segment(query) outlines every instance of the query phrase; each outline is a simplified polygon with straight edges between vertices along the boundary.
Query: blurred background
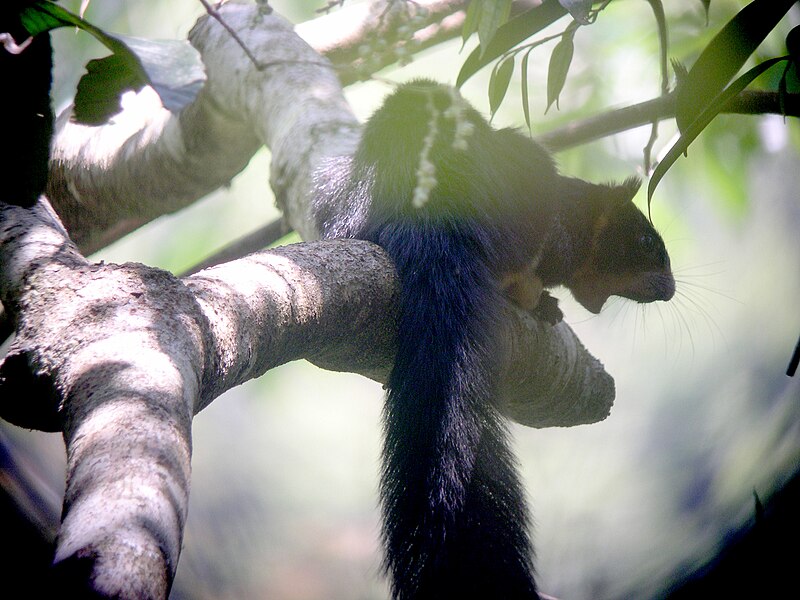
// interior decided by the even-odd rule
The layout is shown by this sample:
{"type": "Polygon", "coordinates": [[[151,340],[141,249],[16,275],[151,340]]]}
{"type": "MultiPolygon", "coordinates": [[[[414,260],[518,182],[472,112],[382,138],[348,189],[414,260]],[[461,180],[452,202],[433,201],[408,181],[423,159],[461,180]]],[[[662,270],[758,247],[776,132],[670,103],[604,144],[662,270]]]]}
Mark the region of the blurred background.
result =
{"type": "MultiPolygon", "coordinates": [[[[617,399],[610,417],[600,424],[540,431],[513,425],[516,448],[534,514],[538,577],[542,591],[566,600],[666,597],[670,587],[716,559],[771,507],[770,500],[800,469],[800,375],[789,379],[784,373],[800,332],[800,129],[796,120],[773,116],[720,116],[668,173],[656,192],[651,212],[671,255],[679,290],[673,302],[642,306],[617,299],[594,317],[558,289],[567,322],[616,379],[617,399]]],[[[379,385],[358,376],[325,372],[302,361],[278,368],[218,399],[195,418],[192,495],[185,545],[171,599],[269,598],[291,600],[387,598],[387,588],[381,576],[377,497],[382,391],[379,385]]],[[[652,98],[659,94],[658,38],[650,6],[642,0],[615,0],[592,26],[577,31],[574,62],[559,104],[544,114],[546,73],[551,44],[531,54],[529,83],[534,136],[579,118],[652,98]]],[[[160,219],[94,256],[97,260],[142,262],[180,272],[231,241],[278,217],[268,185],[269,153],[264,149],[231,185],[180,213],[160,219]]],[[[58,523],[65,468],[61,436],[27,431],[1,423],[0,482],[5,491],[0,518],[21,564],[50,560],[45,549],[32,541],[52,539],[58,523]],[[19,512],[28,524],[12,519],[19,512]]],[[[204,8],[194,0],[103,1],[90,3],[86,18],[106,30],[144,37],[182,39],[204,8]]],[[[557,154],[562,172],[598,182],[642,174],[642,150],[651,132],[647,126],[557,154]]],[[[690,65],[711,37],[746,2],[712,1],[708,28],[702,1],[674,0],[666,4],[672,56],[690,65]]],[[[67,105],[86,61],[104,53],[89,36],[62,29],[54,33],[56,112],[67,105]]],[[[457,40],[418,55],[408,67],[380,72],[380,76],[397,82],[421,75],[452,83],[468,51],[457,40]]],[[[376,81],[351,86],[346,93],[359,117],[366,119],[390,88],[376,81]]],[[[524,127],[517,72],[495,125],[524,127]]],[[[295,23],[312,18],[325,1],[270,1],[271,6],[295,23]]],[[[763,56],[783,55],[785,34],[800,21],[797,6],[763,46],[763,56]]],[[[489,68],[466,83],[463,94],[486,115],[489,68]]],[[[795,548],[779,552],[766,541],[760,555],[797,560],[797,521],[783,531],[795,548]]],[[[668,148],[676,130],[673,121],[662,122],[655,152],[668,148]]],[[[736,576],[744,578],[774,577],[748,562],[736,576]]],[[[14,575],[9,562],[0,569],[5,582],[14,575]]],[[[77,11],[79,0],[61,3],[77,11]]]]}

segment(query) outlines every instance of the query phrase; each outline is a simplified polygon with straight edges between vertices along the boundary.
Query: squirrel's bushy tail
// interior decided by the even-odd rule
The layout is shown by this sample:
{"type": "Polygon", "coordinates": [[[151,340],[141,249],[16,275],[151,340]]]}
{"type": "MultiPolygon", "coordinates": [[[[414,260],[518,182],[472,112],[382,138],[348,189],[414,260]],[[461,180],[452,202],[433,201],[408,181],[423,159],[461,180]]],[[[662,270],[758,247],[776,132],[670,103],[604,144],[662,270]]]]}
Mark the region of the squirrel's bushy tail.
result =
{"type": "Polygon", "coordinates": [[[387,571],[391,574],[394,599],[473,598],[500,599],[537,598],[532,573],[532,553],[528,530],[527,510],[502,418],[492,405],[496,315],[501,300],[483,252],[482,228],[470,226],[469,220],[453,221],[422,217],[386,223],[372,231],[369,237],[386,249],[396,264],[402,285],[398,351],[390,381],[384,417],[385,435],[384,460],[381,484],[387,571]]]}

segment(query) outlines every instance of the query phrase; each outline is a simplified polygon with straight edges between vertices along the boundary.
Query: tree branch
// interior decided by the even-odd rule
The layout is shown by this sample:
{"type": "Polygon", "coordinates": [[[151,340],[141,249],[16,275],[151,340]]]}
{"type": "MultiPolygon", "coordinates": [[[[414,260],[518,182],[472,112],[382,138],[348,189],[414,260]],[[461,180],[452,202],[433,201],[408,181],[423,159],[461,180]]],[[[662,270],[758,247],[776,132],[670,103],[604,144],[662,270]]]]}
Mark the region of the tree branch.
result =
{"type": "MultiPolygon", "coordinates": [[[[675,117],[675,92],[637,104],[606,112],[580,121],[576,121],[537,137],[537,140],[555,152],[651,123],[675,117]]],[[[729,114],[776,114],[795,117],[800,116],[800,94],[786,94],[782,102],[779,92],[745,90],[728,102],[721,112],[729,114]]]]}
{"type": "MultiPolygon", "coordinates": [[[[391,262],[381,249],[365,241],[343,240],[298,244],[260,253],[179,280],[168,273],[142,265],[90,264],[81,256],[43,200],[32,210],[0,203],[0,299],[12,311],[18,334],[0,368],[0,417],[24,427],[63,431],[67,452],[67,486],[55,560],[62,591],[78,594],[89,581],[92,593],[119,598],[166,598],[178,561],[188,503],[192,416],[228,389],[285,362],[305,358],[327,369],[356,371],[384,382],[394,355],[398,285],[391,262]]],[[[564,324],[550,328],[507,306],[503,384],[498,406],[508,416],[530,426],[564,426],[594,422],[607,417],[614,395],[613,381],[564,324]]]]}
{"type": "Polygon", "coordinates": [[[351,152],[358,136],[358,123],[344,101],[333,67],[293,33],[292,25],[277,15],[261,15],[253,5],[229,4],[220,9],[228,25],[235,28],[262,65],[271,65],[260,70],[221,26],[213,27],[213,19],[201,19],[189,36],[202,55],[209,80],[195,101],[176,116],[160,106],[153,91],[145,87],[110,124],[95,128],[74,123],[66,113],[58,118],[48,196],[81,250],[89,253],[160,215],[177,210],[226,183],[242,169],[264,143],[273,149],[271,184],[291,226],[308,237],[316,235],[296,196],[307,196],[306,190],[293,188],[294,182],[310,182],[310,170],[324,156],[351,152]]]}

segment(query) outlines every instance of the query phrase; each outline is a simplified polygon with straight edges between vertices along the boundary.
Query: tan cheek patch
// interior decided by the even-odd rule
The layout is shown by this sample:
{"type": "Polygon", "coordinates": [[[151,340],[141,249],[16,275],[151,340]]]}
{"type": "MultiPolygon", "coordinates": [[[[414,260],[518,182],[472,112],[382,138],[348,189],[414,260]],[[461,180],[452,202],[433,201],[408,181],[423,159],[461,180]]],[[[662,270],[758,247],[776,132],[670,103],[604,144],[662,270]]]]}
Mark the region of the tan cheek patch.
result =
{"type": "Polygon", "coordinates": [[[605,273],[600,273],[589,264],[577,272],[568,286],[574,297],[586,308],[595,314],[600,312],[604,304],[611,295],[621,295],[631,290],[631,285],[637,282],[638,276],[631,274],[624,274],[616,275],[605,273]]]}
{"type": "Polygon", "coordinates": [[[537,307],[543,290],[543,285],[541,280],[535,273],[532,265],[521,271],[505,274],[500,281],[501,286],[506,296],[515,304],[524,310],[531,311],[537,307]]]}

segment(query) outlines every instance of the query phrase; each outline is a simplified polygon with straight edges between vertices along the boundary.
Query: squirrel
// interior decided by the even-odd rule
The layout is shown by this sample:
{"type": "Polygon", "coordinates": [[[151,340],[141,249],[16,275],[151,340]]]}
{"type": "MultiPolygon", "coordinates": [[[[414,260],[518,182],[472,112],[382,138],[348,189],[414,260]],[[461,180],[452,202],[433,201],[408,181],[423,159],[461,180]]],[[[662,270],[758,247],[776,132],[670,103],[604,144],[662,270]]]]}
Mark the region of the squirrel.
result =
{"type": "Polygon", "coordinates": [[[600,185],[561,175],[547,150],[513,129],[495,129],[452,88],[426,79],[400,85],[366,123],[356,154],[330,162],[315,188],[314,213],[322,237],[354,237],[378,243],[394,261],[401,285],[397,353],[386,387],[382,473],[380,484],[385,569],[390,578],[392,597],[398,600],[470,598],[537,599],[527,507],[504,423],[494,405],[498,321],[502,304],[508,299],[548,323],[557,323],[563,316],[548,288],[563,284],[586,309],[597,314],[611,294],[643,302],[671,299],[676,289],[663,239],[632,202],[640,181],[631,178],[619,185],[600,185]]]}

